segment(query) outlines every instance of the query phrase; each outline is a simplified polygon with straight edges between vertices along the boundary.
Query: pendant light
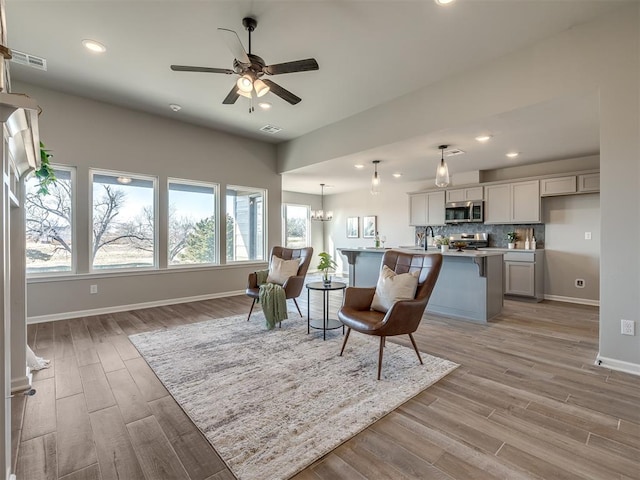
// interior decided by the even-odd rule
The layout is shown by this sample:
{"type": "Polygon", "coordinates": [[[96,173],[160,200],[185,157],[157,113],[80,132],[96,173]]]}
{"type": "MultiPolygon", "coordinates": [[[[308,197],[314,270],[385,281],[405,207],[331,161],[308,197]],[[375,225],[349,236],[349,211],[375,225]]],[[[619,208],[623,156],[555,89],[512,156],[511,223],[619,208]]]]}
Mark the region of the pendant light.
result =
{"type": "Polygon", "coordinates": [[[371,192],[370,190],[371,195],[378,195],[380,192],[380,178],[377,171],[377,165],[382,161],[378,160],[373,160],[372,162],[374,165],[374,173],[372,177],[371,186],[371,192]]]}
{"type": "Polygon", "coordinates": [[[324,212],[324,190],[325,184],[321,183],[321,210],[311,210],[311,220],[316,221],[326,222],[327,221],[331,221],[333,217],[333,211],[324,212]]]}
{"type": "Polygon", "coordinates": [[[449,145],[441,145],[438,147],[441,151],[441,161],[437,169],[435,182],[436,186],[441,187],[445,187],[449,185],[450,181],[449,176],[448,167],[444,160],[444,151],[449,145]]]}

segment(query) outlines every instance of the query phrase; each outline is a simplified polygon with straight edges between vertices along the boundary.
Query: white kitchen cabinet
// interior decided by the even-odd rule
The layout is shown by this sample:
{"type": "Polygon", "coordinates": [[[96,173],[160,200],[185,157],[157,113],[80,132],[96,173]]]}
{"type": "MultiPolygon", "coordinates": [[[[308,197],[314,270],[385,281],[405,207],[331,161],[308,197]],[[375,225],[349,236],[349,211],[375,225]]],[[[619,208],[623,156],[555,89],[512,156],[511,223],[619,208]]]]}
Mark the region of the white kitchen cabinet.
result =
{"type": "Polygon", "coordinates": [[[476,186],[478,187],[473,187],[461,189],[447,190],[446,193],[446,203],[457,202],[462,202],[478,200],[483,200],[483,186],[476,186]]]}
{"type": "Polygon", "coordinates": [[[414,194],[410,195],[409,207],[410,207],[409,217],[411,226],[441,225],[445,224],[445,191],[438,191],[436,192],[429,192],[414,194]]]}
{"type": "Polygon", "coordinates": [[[538,302],[544,299],[544,250],[537,250],[535,251],[509,251],[504,254],[504,293],[507,295],[521,296],[535,298],[538,302]]]}
{"type": "Polygon", "coordinates": [[[599,173],[594,173],[590,174],[584,174],[578,175],[578,192],[584,193],[593,192],[599,192],[600,188],[600,184],[599,173]]]}
{"type": "Polygon", "coordinates": [[[490,185],[485,187],[485,223],[494,224],[507,224],[520,223],[527,224],[540,222],[540,184],[538,180],[526,181],[506,184],[490,185]]]}
{"type": "Polygon", "coordinates": [[[500,185],[491,185],[485,187],[485,223],[512,223],[511,204],[511,184],[502,184],[500,185]]]}
{"type": "Polygon", "coordinates": [[[576,184],[576,175],[571,176],[550,178],[541,179],[540,184],[540,192],[541,196],[549,196],[564,195],[576,193],[577,189],[576,184]]]}

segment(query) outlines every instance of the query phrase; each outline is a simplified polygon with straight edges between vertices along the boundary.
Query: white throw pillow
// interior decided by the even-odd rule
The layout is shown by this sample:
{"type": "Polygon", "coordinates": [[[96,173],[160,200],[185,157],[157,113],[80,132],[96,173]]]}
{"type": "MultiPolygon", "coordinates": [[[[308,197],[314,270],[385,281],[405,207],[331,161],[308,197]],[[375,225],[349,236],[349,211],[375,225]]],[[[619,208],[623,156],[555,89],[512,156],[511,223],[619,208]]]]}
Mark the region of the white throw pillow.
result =
{"type": "Polygon", "coordinates": [[[386,313],[394,303],[400,300],[409,300],[414,299],[418,283],[419,270],[409,273],[397,274],[384,264],[384,266],[377,283],[375,294],[371,305],[371,309],[386,313]]]}
{"type": "Polygon", "coordinates": [[[283,285],[288,278],[297,274],[300,262],[300,259],[284,260],[276,256],[272,256],[269,272],[267,279],[267,283],[275,283],[283,285]]]}

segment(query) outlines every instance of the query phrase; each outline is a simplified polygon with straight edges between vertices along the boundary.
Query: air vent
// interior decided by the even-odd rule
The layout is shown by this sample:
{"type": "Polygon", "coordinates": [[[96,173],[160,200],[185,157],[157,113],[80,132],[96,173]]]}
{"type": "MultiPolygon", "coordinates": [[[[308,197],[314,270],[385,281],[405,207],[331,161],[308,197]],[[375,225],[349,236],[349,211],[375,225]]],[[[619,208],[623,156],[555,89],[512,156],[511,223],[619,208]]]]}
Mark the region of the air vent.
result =
{"type": "Polygon", "coordinates": [[[267,133],[274,134],[279,132],[283,129],[282,128],[271,125],[266,125],[259,129],[262,131],[267,133]]]}
{"type": "Polygon", "coordinates": [[[45,71],[47,70],[47,64],[46,59],[39,57],[15,50],[11,50],[12,56],[11,61],[20,64],[29,66],[38,69],[45,71]]]}
{"type": "Polygon", "coordinates": [[[444,156],[448,157],[460,155],[464,154],[465,152],[459,149],[450,149],[452,150],[447,150],[444,152],[444,156]]]}

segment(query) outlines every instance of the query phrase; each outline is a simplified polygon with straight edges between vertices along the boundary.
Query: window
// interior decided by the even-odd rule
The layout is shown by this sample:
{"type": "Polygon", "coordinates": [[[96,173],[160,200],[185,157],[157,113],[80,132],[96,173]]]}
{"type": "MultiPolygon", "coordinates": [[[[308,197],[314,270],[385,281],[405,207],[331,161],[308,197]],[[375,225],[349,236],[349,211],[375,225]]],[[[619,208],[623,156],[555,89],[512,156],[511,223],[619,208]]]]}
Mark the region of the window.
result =
{"type": "Polygon", "coordinates": [[[216,209],[217,185],[169,179],[168,188],[169,205],[168,212],[168,265],[203,264],[215,263],[217,258],[217,226],[216,209]]]}
{"type": "Polygon", "coordinates": [[[26,254],[26,270],[27,274],[66,272],[71,272],[75,270],[73,250],[74,241],[73,228],[73,196],[75,172],[72,168],[53,166],[54,173],[57,181],[49,187],[49,194],[38,193],[39,183],[35,175],[29,176],[25,183],[25,206],[26,216],[25,220],[26,254]]]}
{"type": "Polygon", "coordinates": [[[94,269],[139,268],[155,267],[156,263],[156,209],[155,178],[135,175],[111,173],[94,171],[92,175],[92,226],[93,230],[91,254],[91,264],[94,269]]]}
{"type": "Polygon", "coordinates": [[[265,258],[265,201],[266,192],[264,190],[233,186],[228,186],[226,192],[226,211],[227,215],[226,222],[226,257],[229,262],[238,261],[261,260],[265,258]]]}
{"type": "Polygon", "coordinates": [[[309,228],[310,206],[300,205],[284,204],[284,243],[286,247],[293,248],[303,248],[309,245],[309,228]]]}

